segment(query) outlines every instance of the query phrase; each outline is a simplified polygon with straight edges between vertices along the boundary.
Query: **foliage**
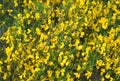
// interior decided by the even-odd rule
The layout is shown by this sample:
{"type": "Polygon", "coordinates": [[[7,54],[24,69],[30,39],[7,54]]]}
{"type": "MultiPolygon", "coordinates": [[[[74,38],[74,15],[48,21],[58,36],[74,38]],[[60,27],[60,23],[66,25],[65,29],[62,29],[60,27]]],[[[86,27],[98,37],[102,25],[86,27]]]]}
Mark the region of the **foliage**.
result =
{"type": "Polygon", "coordinates": [[[0,0],[0,26],[1,30],[2,30],[0,34],[2,35],[0,39],[0,81],[97,81],[95,80],[102,81],[119,81],[120,79],[120,38],[120,0],[0,0]]]}

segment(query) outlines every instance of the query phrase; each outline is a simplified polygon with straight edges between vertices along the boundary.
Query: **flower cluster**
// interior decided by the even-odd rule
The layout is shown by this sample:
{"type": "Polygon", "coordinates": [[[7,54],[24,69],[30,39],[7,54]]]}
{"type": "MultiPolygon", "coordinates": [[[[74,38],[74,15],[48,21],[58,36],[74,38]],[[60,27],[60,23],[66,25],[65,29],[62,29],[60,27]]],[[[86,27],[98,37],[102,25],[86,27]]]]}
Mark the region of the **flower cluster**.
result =
{"type": "Polygon", "coordinates": [[[97,81],[119,81],[120,79],[120,38],[120,1],[118,0],[59,0],[3,0],[0,3],[0,28],[5,31],[0,33],[1,37],[0,38],[0,81],[9,81],[7,80],[14,81],[97,81]]]}

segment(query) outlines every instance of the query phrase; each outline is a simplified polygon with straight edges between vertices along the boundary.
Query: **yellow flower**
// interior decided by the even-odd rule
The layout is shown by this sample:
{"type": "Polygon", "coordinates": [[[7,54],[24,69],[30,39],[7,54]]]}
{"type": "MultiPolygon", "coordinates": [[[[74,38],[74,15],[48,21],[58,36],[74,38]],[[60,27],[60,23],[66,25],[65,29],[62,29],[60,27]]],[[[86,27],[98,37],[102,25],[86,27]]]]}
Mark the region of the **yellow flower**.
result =
{"type": "Polygon", "coordinates": [[[57,79],[58,77],[59,79],[60,71],[55,71],[55,75],[57,79]]]}
{"type": "Polygon", "coordinates": [[[14,1],[14,7],[17,7],[18,5],[17,1],[14,1]]]}
{"type": "Polygon", "coordinates": [[[4,73],[3,78],[5,81],[7,78],[7,73],[4,73]]]}
{"type": "Polygon", "coordinates": [[[77,67],[77,71],[78,71],[82,68],[81,67],[79,64],[77,67]]]}
{"type": "Polygon", "coordinates": [[[104,50],[105,52],[106,46],[108,44],[104,43],[102,45],[100,54],[103,54],[104,50]]]}
{"type": "Polygon", "coordinates": [[[82,38],[84,36],[84,32],[81,32],[80,37],[82,38]]]}
{"type": "Polygon", "coordinates": [[[28,13],[26,13],[26,18],[29,18],[30,16],[30,14],[28,13]]]}
{"type": "Polygon", "coordinates": [[[78,40],[77,38],[75,41],[75,46],[79,46],[78,45],[80,42],[79,38],[78,40]]]}
{"type": "Polygon", "coordinates": [[[106,79],[109,79],[110,77],[111,76],[107,73],[105,76],[106,79]]]}
{"type": "Polygon", "coordinates": [[[40,68],[35,68],[35,72],[41,71],[40,70],[40,68]]]}
{"type": "Polygon", "coordinates": [[[17,32],[19,35],[22,34],[22,28],[20,27],[18,27],[18,31],[17,32]]]}
{"type": "Polygon", "coordinates": [[[68,59],[64,59],[60,64],[62,68],[64,66],[67,60],[68,59]]]}
{"type": "Polygon", "coordinates": [[[79,2],[81,7],[84,5],[85,1],[83,0],[77,0],[77,2],[79,2]]]}
{"type": "Polygon", "coordinates": [[[115,80],[111,77],[110,76],[110,81],[114,81],[115,80]]]}
{"type": "Polygon", "coordinates": [[[76,46],[77,51],[78,50],[82,50],[83,46],[84,45],[78,45],[80,46],[76,46]]]}
{"type": "Polygon", "coordinates": [[[36,28],[36,34],[39,35],[41,34],[41,32],[39,28],[36,28]]]}
{"type": "Polygon", "coordinates": [[[105,69],[103,67],[101,70],[101,73],[99,74],[103,75],[105,73],[105,69]]]}
{"type": "Polygon", "coordinates": [[[4,9],[2,9],[1,12],[3,15],[5,13],[4,9]]]}
{"type": "Polygon", "coordinates": [[[62,44],[59,48],[63,48],[64,47],[64,43],[62,41],[61,45],[62,44]]]}
{"type": "Polygon", "coordinates": [[[91,77],[92,73],[93,72],[87,71],[89,72],[85,73],[85,75],[87,78],[88,79],[91,77]]]}
{"type": "Polygon", "coordinates": [[[103,61],[101,60],[97,60],[96,65],[98,70],[99,68],[100,67],[105,65],[103,61]]]}
{"type": "Polygon", "coordinates": [[[52,75],[52,71],[50,70],[47,71],[48,77],[51,77],[52,75]]]}
{"type": "Polygon", "coordinates": [[[23,15],[19,13],[17,16],[19,17],[17,18],[21,18],[22,16],[23,15]]]}
{"type": "Polygon", "coordinates": [[[10,55],[11,53],[10,47],[7,47],[5,50],[7,55],[10,55]]]}
{"type": "Polygon", "coordinates": [[[79,79],[80,78],[80,74],[78,73],[74,73],[75,76],[77,76],[75,77],[79,79]]]}
{"type": "Polygon", "coordinates": [[[10,65],[7,65],[7,70],[10,71],[11,67],[10,65]]]}
{"type": "Polygon", "coordinates": [[[51,61],[49,61],[49,65],[51,66],[55,64],[51,61]]]}
{"type": "Polygon", "coordinates": [[[103,36],[101,34],[97,37],[98,39],[99,40],[102,42],[103,40],[103,36]]]}
{"type": "Polygon", "coordinates": [[[106,78],[102,77],[102,81],[105,81],[105,79],[106,78]]]}
{"type": "Polygon", "coordinates": [[[31,33],[31,29],[26,29],[29,31],[27,32],[28,34],[31,33]]]}
{"type": "Polygon", "coordinates": [[[70,65],[70,61],[67,61],[66,64],[66,66],[69,66],[70,65]]]}
{"type": "Polygon", "coordinates": [[[115,70],[117,75],[120,75],[120,67],[117,67],[115,70]]]}
{"type": "Polygon", "coordinates": [[[105,31],[108,27],[108,19],[104,17],[102,17],[100,21],[101,25],[102,23],[102,27],[105,31]]]}
{"type": "Polygon", "coordinates": [[[35,17],[37,21],[38,20],[40,19],[40,15],[37,11],[37,13],[35,13],[35,17]]]}
{"type": "Polygon", "coordinates": [[[2,4],[0,4],[0,10],[2,8],[2,4]]]}
{"type": "Polygon", "coordinates": [[[106,63],[106,70],[111,69],[111,64],[110,63],[106,63]]]}
{"type": "Polygon", "coordinates": [[[2,67],[0,65],[0,73],[2,73],[2,67]]]}
{"type": "Polygon", "coordinates": [[[61,76],[64,76],[65,72],[65,68],[61,69],[61,76]]]}
{"type": "Polygon", "coordinates": [[[12,9],[8,9],[7,11],[8,13],[12,13],[14,11],[12,9]]]}
{"type": "Polygon", "coordinates": [[[0,65],[3,64],[3,63],[0,59],[0,65]]]}
{"type": "Polygon", "coordinates": [[[48,25],[52,23],[50,22],[52,22],[50,18],[48,18],[48,25]]]}
{"type": "Polygon", "coordinates": [[[86,48],[86,53],[88,54],[91,49],[90,45],[89,47],[86,48]]]}

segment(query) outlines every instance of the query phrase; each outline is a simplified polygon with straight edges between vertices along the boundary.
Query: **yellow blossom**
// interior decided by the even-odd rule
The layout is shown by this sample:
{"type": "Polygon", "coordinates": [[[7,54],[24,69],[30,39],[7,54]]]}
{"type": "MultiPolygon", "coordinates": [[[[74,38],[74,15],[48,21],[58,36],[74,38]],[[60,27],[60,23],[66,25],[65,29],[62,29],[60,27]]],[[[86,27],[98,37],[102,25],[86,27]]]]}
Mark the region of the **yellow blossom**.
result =
{"type": "Polygon", "coordinates": [[[87,71],[89,72],[85,73],[85,75],[87,78],[88,79],[91,77],[92,73],[93,72],[87,71]]]}
{"type": "Polygon", "coordinates": [[[99,39],[102,43],[103,39],[103,36],[100,34],[98,37],[98,41],[99,39]]]}
{"type": "Polygon", "coordinates": [[[35,17],[37,21],[38,20],[40,19],[40,15],[37,11],[37,13],[35,13],[35,17]]]}
{"type": "Polygon", "coordinates": [[[78,50],[82,50],[83,49],[83,45],[78,45],[80,46],[76,46],[77,51],[78,50]]]}
{"type": "Polygon", "coordinates": [[[0,4],[0,10],[2,8],[2,4],[0,4]]]}
{"type": "Polygon", "coordinates": [[[79,64],[77,67],[77,71],[78,71],[82,68],[81,67],[79,64]]]}
{"type": "Polygon", "coordinates": [[[40,70],[40,68],[35,68],[35,72],[41,71],[40,70]]]}
{"type": "Polygon", "coordinates": [[[6,10],[9,12],[7,13],[12,13],[14,11],[11,9],[6,10]]]}
{"type": "Polygon", "coordinates": [[[61,69],[61,76],[64,76],[65,72],[65,68],[61,69]]]}
{"type": "Polygon", "coordinates": [[[60,47],[58,48],[63,48],[64,47],[64,43],[62,42],[60,47]]]}
{"type": "Polygon", "coordinates": [[[4,73],[3,78],[5,81],[7,78],[7,73],[4,73]]]}
{"type": "Polygon", "coordinates": [[[18,5],[17,1],[14,1],[14,7],[17,7],[18,5]]]}
{"type": "Polygon", "coordinates": [[[18,34],[22,34],[22,28],[20,27],[18,27],[18,31],[17,32],[18,34]]]}
{"type": "Polygon", "coordinates": [[[79,79],[80,78],[80,74],[78,73],[74,73],[75,76],[77,76],[75,77],[79,79]]]}
{"type": "Polygon", "coordinates": [[[0,65],[0,73],[2,73],[2,67],[0,65]]]}
{"type": "Polygon", "coordinates": [[[29,18],[30,16],[30,14],[28,13],[26,13],[26,18],[29,18]]]}
{"type": "Polygon", "coordinates": [[[59,78],[60,72],[61,71],[55,71],[56,78],[59,78]]]}
{"type": "Polygon", "coordinates": [[[110,77],[111,76],[107,73],[105,76],[105,78],[109,79],[110,77]]]}
{"type": "Polygon", "coordinates": [[[9,72],[11,68],[10,67],[12,66],[8,65],[7,64],[7,69],[9,72]]]}
{"type": "Polygon", "coordinates": [[[102,76],[105,72],[105,68],[104,70],[102,67],[100,75],[101,74],[102,76]]]}
{"type": "Polygon", "coordinates": [[[101,66],[104,66],[105,65],[103,61],[101,60],[97,60],[96,65],[98,70],[101,66]]]}
{"type": "Polygon", "coordinates": [[[41,32],[39,28],[36,28],[36,34],[39,35],[41,34],[41,32]]]}
{"type": "Polygon", "coordinates": [[[3,61],[0,60],[0,65],[3,64],[3,61]]]}
{"type": "Polygon", "coordinates": [[[51,77],[52,75],[52,71],[50,70],[47,71],[48,77],[51,77]]]}
{"type": "Polygon", "coordinates": [[[83,37],[85,33],[83,32],[82,31],[80,37],[82,38],[83,37]]]}
{"type": "Polygon", "coordinates": [[[102,18],[101,18],[100,22],[102,25],[102,27],[105,31],[108,27],[108,19],[104,17],[102,18]]]}

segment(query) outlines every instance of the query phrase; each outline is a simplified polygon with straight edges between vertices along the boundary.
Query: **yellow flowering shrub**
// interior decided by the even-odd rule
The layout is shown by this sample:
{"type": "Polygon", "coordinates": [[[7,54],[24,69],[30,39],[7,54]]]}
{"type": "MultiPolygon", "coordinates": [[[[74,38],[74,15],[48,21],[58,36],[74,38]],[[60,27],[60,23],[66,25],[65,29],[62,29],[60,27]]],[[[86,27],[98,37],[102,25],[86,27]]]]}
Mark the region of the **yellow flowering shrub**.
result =
{"type": "Polygon", "coordinates": [[[0,3],[0,62],[0,81],[119,81],[120,79],[120,0],[2,0],[0,3]]]}

